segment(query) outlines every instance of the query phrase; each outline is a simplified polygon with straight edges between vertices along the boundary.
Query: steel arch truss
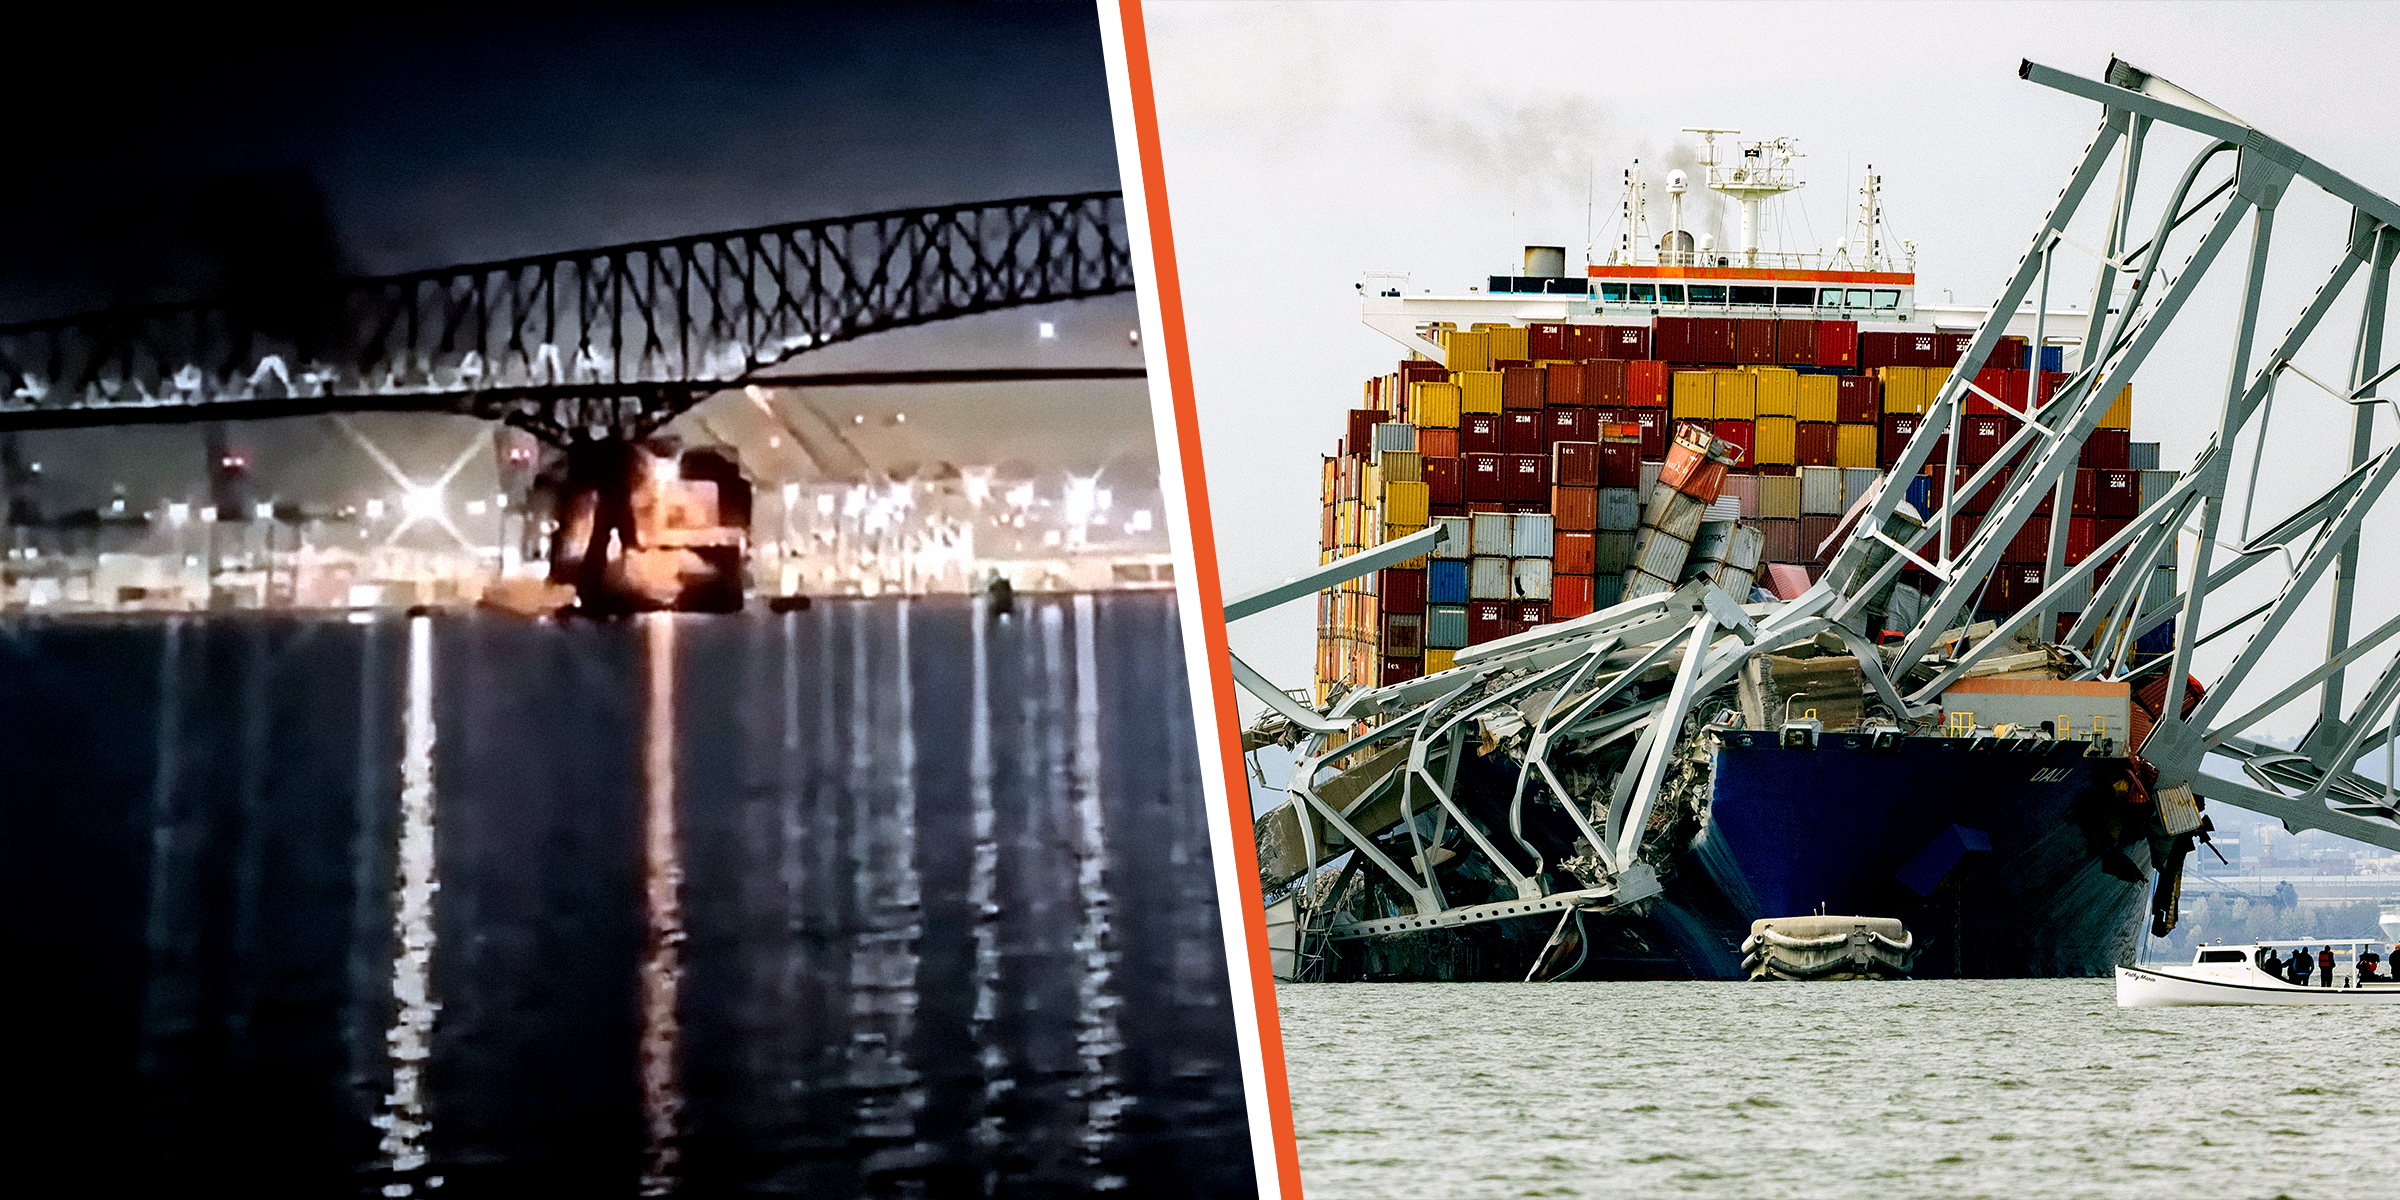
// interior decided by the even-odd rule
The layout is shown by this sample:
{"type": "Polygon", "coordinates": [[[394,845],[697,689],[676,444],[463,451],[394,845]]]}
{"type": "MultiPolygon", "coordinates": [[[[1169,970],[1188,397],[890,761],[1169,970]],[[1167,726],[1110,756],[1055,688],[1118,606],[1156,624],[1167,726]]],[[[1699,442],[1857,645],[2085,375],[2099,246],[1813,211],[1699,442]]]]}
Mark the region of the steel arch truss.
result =
{"type": "Polygon", "coordinates": [[[1883,489],[1822,581],[1835,592],[1829,615],[1852,627],[1912,559],[1940,582],[1886,671],[1921,681],[1903,696],[1915,711],[1931,711],[1943,690],[2029,625],[2047,642],[2057,613],[2081,611],[2063,643],[2085,657],[2081,679],[2180,680],[2193,671],[2195,649],[2224,635],[2242,640],[2188,717],[2174,687],[2142,751],[2167,787],[2189,784],[2199,795],[2272,815],[2292,829],[2317,828],[2400,849],[2400,810],[2385,783],[2358,774],[2362,757],[2388,742],[2400,691],[2400,663],[2391,656],[2400,616],[2356,635],[2360,547],[2371,514],[2400,470],[2400,455],[2374,446],[2378,387],[2394,373],[2381,364],[2392,267],[2400,252],[2400,206],[2165,81],[2115,60],[2100,82],[2025,63],[2024,78],[2103,105],[2101,125],[1961,362],[1984,362],[2025,300],[2044,313],[2061,248],[2098,258],[2081,364],[2048,400],[1983,394],[1970,370],[1955,370],[1887,478],[1914,477],[1949,435],[1945,479],[1957,480],[1958,421],[1971,394],[2021,417],[2014,438],[1920,522],[1896,487],[1883,489]],[[2246,223],[2249,253],[2238,269],[2241,297],[2229,372],[2211,438],[2178,484],[2075,566],[2065,563],[2067,521],[2052,521],[2045,592],[2012,621],[1955,657],[1936,657],[1937,642],[1973,606],[1979,585],[2022,525],[2046,502],[2066,513],[2082,443],[2246,223]],[[2253,533],[2249,513],[2278,386],[2298,381],[2352,407],[2352,436],[2334,485],[2309,504],[2253,533]],[[2304,307],[2280,337],[2261,345],[2260,310],[2277,207],[2295,182],[2310,183],[2351,208],[2351,232],[2304,307]],[[2201,134],[2207,145],[2182,170],[2153,229],[2131,223],[2149,132],[2161,124],[2201,134]],[[2334,385],[2315,379],[2292,361],[2363,274],[2361,314],[2349,340],[2350,377],[2334,385]],[[2321,663],[2267,653],[2292,617],[2330,597],[2329,644],[2321,663]],[[2102,250],[2089,253],[2064,234],[2112,158],[2119,169],[2102,250]],[[2315,693],[2315,727],[2293,753],[2249,736],[2258,722],[2315,693]],[[1949,531],[1962,502],[1997,481],[2001,497],[1973,535],[1954,545],[1949,531]],[[2173,621],[2174,651],[2131,671],[2127,655],[2136,639],[2173,621]],[[2284,576],[2265,603],[2236,602],[2228,587],[2262,567],[2284,576]],[[2380,659],[2384,664],[2364,698],[2345,704],[2344,682],[2355,668],[2380,659]],[[2227,703],[2244,687],[2276,689],[2238,714],[2227,703]],[[2171,574],[2182,534],[2197,544],[2188,566],[2171,574]],[[2251,447],[2246,481],[2236,467],[2245,432],[2251,447]],[[2094,587],[2104,563],[2122,554],[2118,566],[2094,587]]]}
{"type": "Polygon", "coordinates": [[[1098,191],[836,218],[337,283],[314,295],[237,298],[119,310],[0,327],[0,426],[27,427],[382,409],[457,411],[508,419],[557,439],[588,426],[643,433],[711,391],[803,352],[881,331],[985,312],[1131,291],[1133,274],[1121,193],[1098,191]]]}

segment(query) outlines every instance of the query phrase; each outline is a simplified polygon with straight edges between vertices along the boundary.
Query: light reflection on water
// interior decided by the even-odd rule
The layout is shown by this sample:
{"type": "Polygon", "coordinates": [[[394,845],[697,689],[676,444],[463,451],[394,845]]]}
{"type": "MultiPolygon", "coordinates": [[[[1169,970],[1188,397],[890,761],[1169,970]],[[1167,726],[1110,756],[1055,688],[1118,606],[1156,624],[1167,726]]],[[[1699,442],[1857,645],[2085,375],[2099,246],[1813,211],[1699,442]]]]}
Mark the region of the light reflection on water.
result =
{"type": "Polygon", "coordinates": [[[31,1020],[70,1032],[76,1055],[24,1064],[28,1085],[111,1097],[50,1116],[69,1135],[144,1149],[116,1167],[137,1182],[240,1173],[265,1194],[517,1195],[563,1188],[580,1194],[945,1195],[1247,1195],[1248,1146],[1175,612],[1167,597],[1025,598],[1004,618],[967,599],[822,604],[804,613],[555,626],[477,615],[350,621],[258,615],[0,623],[0,662],[22,686],[0,692],[0,761],[18,765],[0,812],[0,848],[43,836],[51,861],[5,858],[1,884],[101,968],[65,971],[31,1020]],[[39,804],[45,820],[120,821],[139,840],[65,839],[25,823],[39,804]]]}

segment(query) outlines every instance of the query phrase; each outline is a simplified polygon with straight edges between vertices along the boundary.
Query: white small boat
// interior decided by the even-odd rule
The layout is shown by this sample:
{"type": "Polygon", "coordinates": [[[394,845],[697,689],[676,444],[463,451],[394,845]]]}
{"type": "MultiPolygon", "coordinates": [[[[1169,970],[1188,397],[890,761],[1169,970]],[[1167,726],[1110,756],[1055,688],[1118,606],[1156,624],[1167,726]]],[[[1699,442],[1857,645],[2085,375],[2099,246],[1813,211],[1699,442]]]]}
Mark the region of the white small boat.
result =
{"type": "Polygon", "coordinates": [[[2274,941],[2241,947],[2205,946],[2198,949],[2191,965],[2117,967],[2117,1000],[2120,1007],[2231,1005],[2353,1005],[2400,1004],[2400,982],[2391,981],[2387,968],[2373,981],[2362,984],[2357,980],[2357,963],[2361,953],[2385,944],[2379,939],[2321,939],[2309,941],[2274,941]],[[2261,959],[2294,948],[2332,948],[2336,954],[2331,986],[2323,986],[2321,973],[2313,970],[2306,985],[2289,982],[2280,971],[2261,968],[2261,959]]]}

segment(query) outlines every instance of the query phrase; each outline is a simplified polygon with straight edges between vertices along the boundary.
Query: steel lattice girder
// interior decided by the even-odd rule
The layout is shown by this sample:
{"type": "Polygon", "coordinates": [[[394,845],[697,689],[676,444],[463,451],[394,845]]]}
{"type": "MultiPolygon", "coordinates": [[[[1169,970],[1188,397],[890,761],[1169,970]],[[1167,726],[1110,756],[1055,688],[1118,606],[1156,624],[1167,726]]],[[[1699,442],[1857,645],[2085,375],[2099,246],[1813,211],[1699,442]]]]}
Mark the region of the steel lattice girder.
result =
{"type": "Polygon", "coordinates": [[[555,437],[585,425],[641,429],[661,423],[709,392],[799,353],[872,333],[984,312],[1129,292],[1134,278],[1121,192],[1093,192],[843,217],[334,283],[316,295],[233,298],[107,311],[0,327],[0,427],[22,428],[372,410],[456,411],[509,419],[555,437]]]}

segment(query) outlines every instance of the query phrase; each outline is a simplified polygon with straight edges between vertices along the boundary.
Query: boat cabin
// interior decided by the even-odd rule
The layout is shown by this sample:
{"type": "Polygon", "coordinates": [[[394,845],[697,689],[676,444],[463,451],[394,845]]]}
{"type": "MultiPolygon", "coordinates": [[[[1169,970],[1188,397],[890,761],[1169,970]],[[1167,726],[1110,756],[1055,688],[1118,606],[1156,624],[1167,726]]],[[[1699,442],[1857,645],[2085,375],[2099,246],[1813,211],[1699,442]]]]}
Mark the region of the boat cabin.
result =
{"type": "MultiPolygon", "coordinates": [[[[2334,986],[2351,988],[2357,985],[2357,966],[2360,956],[2369,949],[2380,952],[2385,943],[2379,938],[2358,939],[2315,939],[2260,942],[2245,946],[2206,945],[2196,949],[2192,965],[2196,976],[2234,982],[2253,982],[2259,974],[2281,982],[2286,978],[2279,964],[2288,959],[2293,949],[2318,950],[2331,947],[2335,955],[2334,986]]],[[[2379,965],[2377,982],[2392,982],[2389,962],[2379,965]]],[[[2311,986],[2317,984],[2317,976],[2312,973],[2311,986]]]]}

